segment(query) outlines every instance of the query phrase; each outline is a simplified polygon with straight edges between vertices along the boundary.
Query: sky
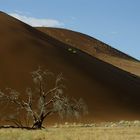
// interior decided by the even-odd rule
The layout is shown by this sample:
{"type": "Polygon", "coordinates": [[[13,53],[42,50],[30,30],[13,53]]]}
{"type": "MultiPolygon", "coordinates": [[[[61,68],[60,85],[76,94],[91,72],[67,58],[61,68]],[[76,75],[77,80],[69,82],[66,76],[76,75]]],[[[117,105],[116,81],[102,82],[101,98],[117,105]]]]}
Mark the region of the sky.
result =
{"type": "Polygon", "coordinates": [[[9,14],[33,26],[44,26],[65,28],[87,34],[104,42],[119,50],[120,50],[140,60],[140,42],[139,44],[140,38],[140,0],[0,0],[0,10],[9,14]]]}

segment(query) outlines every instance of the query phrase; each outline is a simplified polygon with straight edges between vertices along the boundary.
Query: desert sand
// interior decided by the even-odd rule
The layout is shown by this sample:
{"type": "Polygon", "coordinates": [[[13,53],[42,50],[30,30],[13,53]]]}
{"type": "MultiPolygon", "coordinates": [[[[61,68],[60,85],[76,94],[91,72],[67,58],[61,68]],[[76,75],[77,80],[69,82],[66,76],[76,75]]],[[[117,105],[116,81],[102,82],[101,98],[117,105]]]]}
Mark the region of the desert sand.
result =
{"type": "MultiPolygon", "coordinates": [[[[62,29],[42,28],[35,28],[28,25],[2,12],[0,14],[0,89],[4,89],[5,87],[9,87],[13,88],[22,93],[23,97],[25,94],[25,88],[32,86],[32,80],[29,72],[36,70],[38,66],[42,66],[47,69],[48,69],[56,74],[62,73],[66,80],[65,84],[67,88],[65,92],[71,97],[78,98],[83,98],[88,106],[89,114],[82,119],[87,122],[98,121],[134,120],[140,119],[140,79],[139,77],[140,73],[139,69],[140,65],[139,61],[117,50],[98,40],[80,33],[62,29]]],[[[50,117],[47,121],[49,122],[53,121],[59,121],[54,117],[50,117]]],[[[5,110],[4,109],[5,113],[9,113],[9,110],[5,110]]]]}

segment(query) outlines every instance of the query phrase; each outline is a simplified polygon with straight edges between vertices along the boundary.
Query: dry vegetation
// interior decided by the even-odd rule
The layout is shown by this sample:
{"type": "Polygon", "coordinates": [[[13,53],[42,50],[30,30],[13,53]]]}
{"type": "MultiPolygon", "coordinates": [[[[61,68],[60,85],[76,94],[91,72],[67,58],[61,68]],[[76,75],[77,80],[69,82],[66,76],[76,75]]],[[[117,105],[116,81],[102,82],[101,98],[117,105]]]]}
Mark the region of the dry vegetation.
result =
{"type": "Polygon", "coordinates": [[[132,122],[128,122],[120,121],[122,122],[112,123],[92,124],[88,124],[84,125],[82,124],[67,124],[67,123],[64,125],[55,125],[46,129],[40,130],[31,130],[13,129],[0,129],[0,140],[49,140],[47,139],[52,140],[139,140],[140,138],[140,122],[138,121],[132,122]]]}
{"type": "MultiPolygon", "coordinates": [[[[5,121],[12,122],[19,128],[27,127],[30,128],[39,129],[43,128],[43,123],[45,119],[49,116],[57,113],[61,118],[65,117],[69,118],[75,117],[78,119],[80,116],[88,113],[86,104],[84,102],[81,98],[79,100],[73,99],[75,98],[70,99],[69,97],[64,94],[64,90],[65,86],[63,83],[64,78],[63,78],[62,74],[59,74],[53,84],[55,86],[52,88],[48,88],[49,83],[48,80],[50,75],[52,79],[53,77],[54,79],[54,74],[53,73],[48,71],[49,70],[42,70],[40,66],[37,70],[32,72],[31,74],[33,79],[33,83],[35,84],[34,88],[28,88],[25,90],[27,94],[26,100],[20,97],[20,93],[14,89],[8,88],[5,89],[5,93],[0,90],[0,101],[3,105],[3,107],[6,103],[12,106],[16,109],[16,112],[11,112],[13,113],[9,116],[3,116],[3,118],[6,118],[5,121]],[[24,124],[22,118],[21,120],[21,115],[24,110],[24,114],[25,122],[24,124]],[[15,105],[17,106],[13,106],[13,104],[15,105]]],[[[7,110],[11,109],[7,105],[7,110]]]]}

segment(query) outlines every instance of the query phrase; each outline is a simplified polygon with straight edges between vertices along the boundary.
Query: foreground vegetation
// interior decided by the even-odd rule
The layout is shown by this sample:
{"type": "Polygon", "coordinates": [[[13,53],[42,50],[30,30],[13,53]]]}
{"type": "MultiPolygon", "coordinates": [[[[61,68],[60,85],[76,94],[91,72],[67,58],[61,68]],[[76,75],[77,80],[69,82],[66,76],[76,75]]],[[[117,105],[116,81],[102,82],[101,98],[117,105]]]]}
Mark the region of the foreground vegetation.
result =
{"type": "Polygon", "coordinates": [[[98,125],[92,124],[85,124],[87,125],[80,124],[73,124],[57,125],[50,127],[46,129],[40,130],[34,130],[14,129],[0,129],[0,140],[49,140],[47,139],[52,140],[140,140],[140,124],[138,121],[132,122],[128,122],[120,121],[122,122],[114,123],[110,123],[96,124],[98,125]]]}

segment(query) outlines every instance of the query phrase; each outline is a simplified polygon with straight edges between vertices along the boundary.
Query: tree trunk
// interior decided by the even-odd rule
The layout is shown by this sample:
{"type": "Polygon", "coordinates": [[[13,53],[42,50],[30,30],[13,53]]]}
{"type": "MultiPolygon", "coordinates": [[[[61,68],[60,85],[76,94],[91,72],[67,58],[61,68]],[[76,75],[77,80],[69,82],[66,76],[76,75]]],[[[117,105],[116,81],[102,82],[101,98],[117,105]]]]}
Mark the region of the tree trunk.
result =
{"type": "Polygon", "coordinates": [[[42,122],[44,121],[39,121],[37,120],[33,125],[34,126],[31,128],[40,129],[42,128],[42,122]]]}

